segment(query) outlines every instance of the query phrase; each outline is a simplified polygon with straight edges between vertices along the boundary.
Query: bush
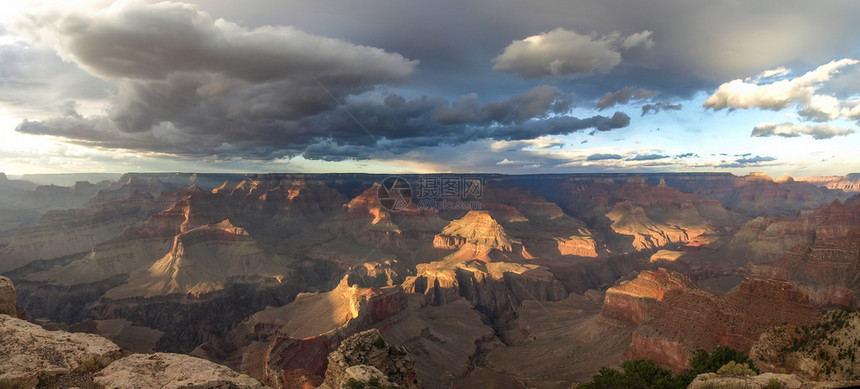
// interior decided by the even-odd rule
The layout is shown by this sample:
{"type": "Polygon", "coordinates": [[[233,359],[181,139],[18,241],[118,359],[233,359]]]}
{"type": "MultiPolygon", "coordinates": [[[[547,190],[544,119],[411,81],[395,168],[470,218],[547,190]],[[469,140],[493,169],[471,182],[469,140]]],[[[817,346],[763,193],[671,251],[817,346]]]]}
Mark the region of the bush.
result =
{"type": "Polygon", "coordinates": [[[653,388],[677,389],[685,388],[690,383],[683,380],[680,376],[674,376],[671,371],[662,368],[658,366],[651,360],[628,360],[623,363],[621,371],[606,367],[601,368],[591,381],[580,386],[581,389],[611,389],[642,388],[640,389],[653,388]]]}
{"type": "Polygon", "coordinates": [[[716,372],[723,366],[733,361],[739,364],[747,364],[750,369],[756,374],[760,373],[748,356],[744,352],[733,349],[727,346],[717,345],[709,354],[707,351],[700,349],[695,352],[693,357],[690,361],[691,368],[695,375],[712,372],[716,372]]]}
{"type": "Polygon", "coordinates": [[[775,378],[771,378],[768,382],[766,386],[764,386],[764,389],[780,389],[783,387],[783,383],[779,380],[775,378]]]}
{"type": "Polygon", "coordinates": [[[381,337],[379,337],[373,344],[377,349],[381,349],[385,347],[386,345],[386,344],[385,340],[381,337]]]}
{"type": "Polygon", "coordinates": [[[607,367],[602,367],[592,380],[579,387],[583,389],[624,389],[628,388],[645,389],[679,389],[686,388],[698,374],[716,372],[729,363],[740,366],[739,371],[745,374],[753,375],[760,373],[745,353],[725,346],[716,346],[711,353],[701,349],[697,350],[690,362],[692,370],[674,375],[670,371],[660,367],[650,360],[628,360],[623,363],[621,371],[607,367]]]}
{"type": "Polygon", "coordinates": [[[751,369],[747,363],[738,363],[732,360],[723,366],[718,369],[717,373],[722,375],[745,376],[749,376],[756,375],[756,372],[751,369]]]}
{"type": "Polygon", "coordinates": [[[355,378],[351,378],[345,383],[344,387],[350,389],[364,389],[366,385],[364,383],[354,379],[355,378]]]}

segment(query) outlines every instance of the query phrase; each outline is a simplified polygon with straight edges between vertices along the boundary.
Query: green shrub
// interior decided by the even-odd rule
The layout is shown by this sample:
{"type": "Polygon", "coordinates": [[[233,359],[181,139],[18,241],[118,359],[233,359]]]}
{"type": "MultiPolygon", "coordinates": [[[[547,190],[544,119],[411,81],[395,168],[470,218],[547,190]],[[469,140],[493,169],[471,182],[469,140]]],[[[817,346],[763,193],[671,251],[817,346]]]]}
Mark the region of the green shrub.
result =
{"type": "Polygon", "coordinates": [[[386,345],[386,344],[385,340],[381,337],[379,337],[373,344],[377,349],[381,349],[385,347],[386,345]]]}
{"type": "Polygon", "coordinates": [[[756,375],[756,372],[751,369],[747,363],[738,363],[732,360],[723,366],[718,369],[717,373],[722,375],[745,376],[749,376],[756,375]]]}
{"type": "Polygon", "coordinates": [[[366,385],[362,382],[354,379],[355,378],[351,378],[347,380],[347,381],[344,385],[345,388],[350,389],[364,389],[366,385]]]}
{"type": "Polygon", "coordinates": [[[779,380],[775,378],[771,378],[768,382],[764,387],[764,389],[780,389],[783,387],[783,383],[779,380]]]}
{"type": "MultiPolygon", "coordinates": [[[[710,353],[701,349],[697,350],[690,362],[692,368],[688,371],[674,375],[670,371],[661,368],[649,360],[628,360],[623,363],[621,371],[607,367],[602,367],[597,374],[593,376],[591,381],[579,386],[583,389],[624,389],[628,388],[649,389],[682,389],[687,387],[698,374],[716,372],[730,362],[741,367],[741,372],[752,375],[760,373],[745,353],[725,346],[716,346],[710,353]]],[[[737,388],[747,387],[742,385],[737,388]]]]}
{"type": "Polygon", "coordinates": [[[692,371],[696,374],[700,374],[712,372],[717,372],[723,366],[732,361],[741,364],[747,364],[749,368],[757,374],[761,373],[744,352],[727,347],[729,346],[718,345],[709,353],[703,349],[699,349],[695,352],[693,357],[690,361],[692,371]]]}

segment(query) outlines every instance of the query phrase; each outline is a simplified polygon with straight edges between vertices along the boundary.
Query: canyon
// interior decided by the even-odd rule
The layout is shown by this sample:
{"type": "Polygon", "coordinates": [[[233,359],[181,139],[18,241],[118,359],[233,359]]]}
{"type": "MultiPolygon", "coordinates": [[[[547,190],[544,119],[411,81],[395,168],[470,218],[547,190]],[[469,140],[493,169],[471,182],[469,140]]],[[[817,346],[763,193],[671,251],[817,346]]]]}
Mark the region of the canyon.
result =
{"type": "Polygon", "coordinates": [[[337,387],[350,379],[370,378],[409,387],[472,387],[477,383],[507,387],[565,387],[586,381],[602,366],[619,366],[623,360],[644,358],[680,372],[696,349],[725,345],[748,352],[776,325],[811,326],[833,308],[856,309],[860,291],[860,203],[850,177],[800,179],[708,173],[539,175],[437,175],[460,186],[449,194],[426,189],[422,175],[397,176],[411,186],[396,208],[379,198],[391,176],[364,174],[240,174],[128,173],[116,180],[61,187],[0,178],[0,273],[16,285],[11,300],[0,300],[0,313],[14,314],[30,332],[43,328],[101,336],[115,356],[103,371],[129,369],[118,362],[139,366],[183,364],[179,355],[212,364],[272,388],[337,387]],[[119,357],[122,352],[150,353],[149,361],[119,357]]]}

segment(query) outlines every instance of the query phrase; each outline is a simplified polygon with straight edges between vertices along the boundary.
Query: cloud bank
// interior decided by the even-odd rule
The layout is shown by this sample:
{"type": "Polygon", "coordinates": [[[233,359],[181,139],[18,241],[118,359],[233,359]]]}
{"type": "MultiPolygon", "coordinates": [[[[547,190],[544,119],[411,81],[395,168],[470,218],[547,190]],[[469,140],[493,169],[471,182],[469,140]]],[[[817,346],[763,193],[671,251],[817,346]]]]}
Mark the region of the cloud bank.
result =
{"type": "MultiPolygon", "coordinates": [[[[16,129],[20,133],[57,136],[87,146],[199,157],[266,159],[301,156],[323,160],[366,159],[379,154],[402,154],[418,147],[459,144],[480,139],[519,141],[589,129],[604,131],[629,126],[630,117],[621,112],[584,118],[568,116],[573,98],[554,87],[543,85],[511,98],[481,102],[476,93],[462,95],[449,104],[445,99],[424,96],[408,100],[393,93],[383,98],[366,95],[383,85],[402,83],[415,73],[419,62],[384,50],[311,34],[293,27],[263,27],[248,29],[223,19],[216,19],[188,4],[166,2],[122,1],[102,10],[87,12],[47,12],[30,14],[16,25],[17,30],[54,49],[58,55],[114,86],[106,115],[81,116],[72,106],[62,109],[60,115],[49,119],[24,121],[16,129]]],[[[648,34],[639,34],[626,43],[619,35],[597,38],[583,47],[591,49],[601,45],[648,45],[648,34]]]]}

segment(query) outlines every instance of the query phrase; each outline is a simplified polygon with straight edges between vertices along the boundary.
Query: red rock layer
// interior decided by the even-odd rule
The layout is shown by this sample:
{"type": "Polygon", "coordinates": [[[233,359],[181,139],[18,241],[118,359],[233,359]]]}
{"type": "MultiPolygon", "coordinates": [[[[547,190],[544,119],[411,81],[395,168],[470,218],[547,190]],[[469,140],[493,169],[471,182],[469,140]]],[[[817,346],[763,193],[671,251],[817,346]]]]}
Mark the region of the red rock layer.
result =
{"type": "Polygon", "coordinates": [[[664,269],[653,272],[642,272],[637,279],[607,290],[603,311],[604,316],[632,322],[639,326],[634,333],[627,356],[632,359],[651,359],[663,366],[676,370],[688,369],[688,360],[694,350],[700,348],[709,350],[720,343],[747,352],[761,333],[772,326],[786,322],[799,325],[813,323],[820,318],[821,312],[810,303],[808,296],[790,283],[780,281],[751,278],[744,281],[737,291],[724,296],[711,294],[700,289],[684,276],[664,269]]]}

